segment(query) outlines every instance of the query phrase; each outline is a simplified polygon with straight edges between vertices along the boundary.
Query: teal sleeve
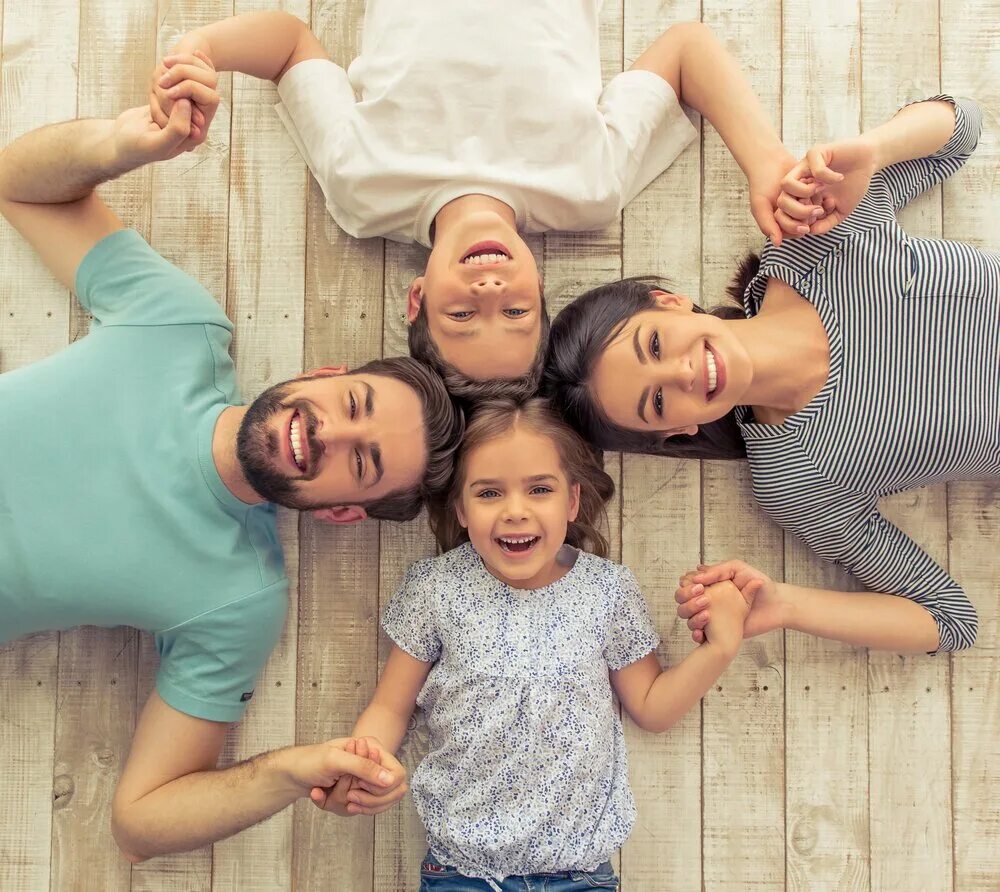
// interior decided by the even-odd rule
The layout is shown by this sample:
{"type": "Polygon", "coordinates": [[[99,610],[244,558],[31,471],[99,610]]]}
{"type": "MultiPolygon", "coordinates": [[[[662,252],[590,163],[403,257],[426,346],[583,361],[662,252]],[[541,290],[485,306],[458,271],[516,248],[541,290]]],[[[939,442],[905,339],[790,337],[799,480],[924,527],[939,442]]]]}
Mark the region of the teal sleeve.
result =
{"type": "Polygon", "coordinates": [[[102,326],[117,325],[146,326],[189,324],[215,324],[232,331],[232,325],[216,301],[198,282],[162,257],[134,230],[124,229],[111,234],[96,244],[83,259],[76,275],[76,293],[81,304],[102,326]]]}
{"type": "Polygon", "coordinates": [[[156,691],[167,704],[181,712],[200,718],[222,722],[239,721],[252,697],[257,677],[280,638],[287,610],[288,584],[285,578],[263,590],[200,615],[183,624],[155,634],[160,663],[156,681],[156,691]]]}

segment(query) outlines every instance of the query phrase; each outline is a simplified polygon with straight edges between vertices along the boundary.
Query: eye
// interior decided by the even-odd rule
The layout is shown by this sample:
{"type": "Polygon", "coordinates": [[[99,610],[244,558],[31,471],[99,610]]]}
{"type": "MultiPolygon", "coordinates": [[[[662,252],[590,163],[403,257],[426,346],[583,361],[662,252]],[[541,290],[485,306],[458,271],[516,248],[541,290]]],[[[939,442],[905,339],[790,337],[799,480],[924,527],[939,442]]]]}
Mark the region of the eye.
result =
{"type": "Polygon", "coordinates": [[[456,311],[448,313],[449,317],[455,319],[464,319],[469,317],[473,315],[473,311],[469,310],[464,311],[456,311]]]}
{"type": "Polygon", "coordinates": [[[527,309],[517,308],[508,308],[503,311],[505,315],[511,318],[519,318],[528,313],[529,312],[527,309]]]}
{"type": "Polygon", "coordinates": [[[477,493],[477,498],[484,499],[490,499],[498,497],[500,494],[497,490],[493,489],[487,489],[477,493]]]}
{"type": "Polygon", "coordinates": [[[350,408],[350,419],[352,420],[356,417],[357,411],[357,404],[353,392],[349,392],[350,408]]]}
{"type": "Polygon", "coordinates": [[[356,464],[357,476],[359,481],[363,480],[363,463],[361,455],[359,451],[355,449],[355,460],[356,464]]]}
{"type": "Polygon", "coordinates": [[[544,485],[537,485],[530,490],[529,494],[534,495],[541,495],[550,494],[554,491],[548,486],[544,485]]]}
{"type": "Polygon", "coordinates": [[[652,400],[654,410],[658,417],[662,418],[663,414],[663,400],[662,389],[657,389],[652,400]]]}
{"type": "Polygon", "coordinates": [[[660,360],[660,344],[658,332],[654,331],[650,339],[649,346],[649,352],[655,359],[660,360]]]}

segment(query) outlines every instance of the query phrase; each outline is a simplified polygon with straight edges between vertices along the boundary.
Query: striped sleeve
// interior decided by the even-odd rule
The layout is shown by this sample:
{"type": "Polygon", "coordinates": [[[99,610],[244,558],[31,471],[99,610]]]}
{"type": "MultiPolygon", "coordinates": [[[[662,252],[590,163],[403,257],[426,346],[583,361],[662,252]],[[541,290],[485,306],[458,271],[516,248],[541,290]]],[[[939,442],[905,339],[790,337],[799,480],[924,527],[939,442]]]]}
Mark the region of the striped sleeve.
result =
{"type": "Polygon", "coordinates": [[[951,176],[961,168],[977,146],[982,127],[982,111],[977,103],[968,99],[956,99],[947,95],[939,95],[922,101],[946,101],[952,103],[955,109],[955,128],[949,141],[937,152],[932,155],[891,165],[876,174],[872,180],[881,179],[889,193],[894,208],[897,212],[919,195],[951,176]]]}
{"type": "Polygon", "coordinates": [[[975,609],[962,589],[922,548],[876,509],[857,510],[858,505],[845,498],[837,503],[826,506],[829,510],[813,513],[807,528],[797,524],[795,531],[824,559],[836,562],[858,578],[869,590],[907,597],[928,610],[939,628],[939,651],[954,651],[972,647],[976,638],[978,621],[975,609]]]}

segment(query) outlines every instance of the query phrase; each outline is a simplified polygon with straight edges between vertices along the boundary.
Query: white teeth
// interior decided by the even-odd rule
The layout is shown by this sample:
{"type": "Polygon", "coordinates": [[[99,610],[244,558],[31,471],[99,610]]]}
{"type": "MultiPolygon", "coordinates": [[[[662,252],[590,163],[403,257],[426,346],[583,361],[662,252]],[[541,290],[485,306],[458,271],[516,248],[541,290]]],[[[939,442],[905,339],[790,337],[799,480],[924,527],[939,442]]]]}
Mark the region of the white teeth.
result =
{"type": "Polygon", "coordinates": [[[466,265],[474,265],[498,263],[509,260],[508,255],[501,253],[490,253],[486,254],[475,254],[464,259],[462,263],[466,265]]]}
{"type": "Polygon", "coordinates": [[[708,394],[714,393],[717,385],[717,368],[715,358],[711,351],[706,348],[706,360],[708,375],[708,394]]]}
{"type": "Polygon", "coordinates": [[[300,469],[304,468],[304,456],[301,444],[301,439],[300,420],[297,418],[291,422],[290,429],[290,442],[295,460],[300,469]]]}
{"type": "Polygon", "coordinates": [[[523,536],[517,537],[503,536],[499,537],[501,541],[510,544],[521,544],[533,541],[538,537],[532,536],[523,536]]]}

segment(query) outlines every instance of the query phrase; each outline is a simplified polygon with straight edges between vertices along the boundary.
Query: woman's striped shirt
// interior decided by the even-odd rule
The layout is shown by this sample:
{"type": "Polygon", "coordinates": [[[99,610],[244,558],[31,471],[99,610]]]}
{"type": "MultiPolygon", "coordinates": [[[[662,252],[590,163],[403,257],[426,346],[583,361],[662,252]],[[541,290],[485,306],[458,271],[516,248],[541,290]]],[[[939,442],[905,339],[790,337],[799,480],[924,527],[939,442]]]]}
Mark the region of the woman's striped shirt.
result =
{"type": "Polygon", "coordinates": [[[940,630],[940,650],[970,647],[976,638],[977,614],[959,585],[927,553],[879,512],[878,500],[885,495],[946,480],[1000,477],[1000,255],[957,242],[908,236],[899,226],[895,214],[911,200],[958,170],[977,146],[982,112],[974,102],[939,96],[955,105],[956,125],[950,141],[935,155],[893,165],[874,175],[868,193],[847,219],[827,234],[785,241],[779,249],[767,243],[759,270],[744,294],[748,317],[759,312],[770,276],[788,283],[816,307],[829,338],[830,370],[826,385],[806,407],[777,425],[755,423],[747,406],[737,410],[751,469],[755,496],[769,516],[799,536],[822,557],[842,565],[872,590],[907,596],[930,611],[940,630]]]}

